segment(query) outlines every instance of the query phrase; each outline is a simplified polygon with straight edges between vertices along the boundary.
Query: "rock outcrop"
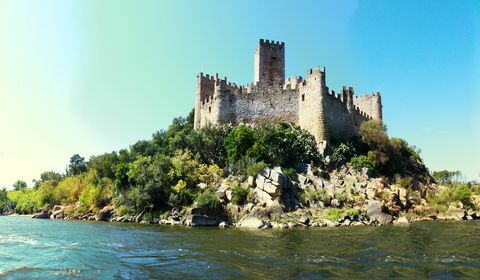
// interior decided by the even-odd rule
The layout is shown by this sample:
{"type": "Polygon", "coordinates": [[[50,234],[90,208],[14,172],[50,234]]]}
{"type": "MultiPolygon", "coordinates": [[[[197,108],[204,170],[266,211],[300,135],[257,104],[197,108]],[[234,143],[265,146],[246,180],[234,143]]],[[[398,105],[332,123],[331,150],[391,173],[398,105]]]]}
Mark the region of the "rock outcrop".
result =
{"type": "Polygon", "coordinates": [[[99,211],[96,221],[108,221],[112,214],[113,214],[114,208],[113,206],[106,206],[99,211]]]}
{"type": "Polygon", "coordinates": [[[32,218],[37,219],[49,219],[50,217],[50,216],[49,212],[45,210],[41,210],[41,211],[32,216],[32,218]]]}

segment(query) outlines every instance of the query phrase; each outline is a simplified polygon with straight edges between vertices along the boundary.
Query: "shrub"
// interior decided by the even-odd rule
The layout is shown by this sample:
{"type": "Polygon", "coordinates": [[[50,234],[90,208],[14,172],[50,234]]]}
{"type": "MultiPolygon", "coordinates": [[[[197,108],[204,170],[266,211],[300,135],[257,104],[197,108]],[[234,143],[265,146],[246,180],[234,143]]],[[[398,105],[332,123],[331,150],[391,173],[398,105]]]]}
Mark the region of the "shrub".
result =
{"type": "Polygon", "coordinates": [[[7,193],[7,198],[15,204],[15,212],[19,214],[29,214],[37,212],[41,207],[38,203],[38,200],[36,196],[36,192],[32,189],[27,188],[17,191],[11,191],[7,193]]]}
{"type": "Polygon", "coordinates": [[[320,189],[316,190],[312,188],[307,188],[300,196],[300,201],[305,204],[309,204],[311,205],[319,202],[323,202],[325,206],[331,205],[330,204],[331,196],[327,193],[325,189],[320,189]]]}
{"type": "Polygon", "coordinates": [[[471,190],[469,188],[466,184],[455,184],[457,185],[452,185],[445,189],[439,194],[431,194],[427,197],[427,201],[433,205],[438,208],[440,205],[442,209],[447,209],[451,202],[461,202],[465,208],[473,208],[474,206],[470,198],[472,194],[471,190]]]}
{"type": "Polygon", "coordinates": [[[260,162],[255,162],[247,165],[245,171],[245,175],[248,176],[255,176],[260,173],[266,168],[268,167],[268,165],[262,161],[260,162]]]}
{"type": "Polygon", "coordinates": [[[168,201],[168,205],[172,207],[176,207],[185,206],[191,205],[194,202],[195,198],[195,193],[193,190],[189,189],[183,189],[180,191],[171,193],[169,198],[168,201]]]}
{"type": "Polygon", "coordinates": [[[251,158],[247,156],[246,156],[244,157],[243,157],[235,163],[230,165],[230,169],[232,173],[236,175],[255,176],[263,171],[268,166],[266,163],[262,162],[258,162],[251,158]]]}
{"type": "Polygon", "coordinates": [[[127,216],[134,215],[133,209],[132,208],[125,205],[121,205],[115,208],[115,210],[117,215],[120,216],[127,216]]]}
{"type": "Polygon", "coordinates": [[[451,187],[453,188],[452,189],[452,196],[455,201],[458,201],[462,203],[466,208],[470,208],[473,206],[470,197],[472,193],[470,189],[466,185],[462,184],[451,187]]]}
{"type": "Polygon", "coordinates": [[[196,200],[196,205],[197,207],[202,209],[207,213],[216,213],[220,212],[223,208],[219,199],[216,194],[212,191],[208,189],[205,189],[205,190],[197,195],[196,200]]]}
{"type": "Polygon", "coordinates": [[[228,160],[231,164],[241,159],[254,144],[255,143],[254,132],[252,128],[246,125],[241,124],[235,128],[229,133],[225,139],[224,144],[227,155],[228,160]]]}
{"type": "Polygon", "coordinates": [[[343,191],[335,193],[334,196],[335,199],[337,199],[340,206],[344,205],[349,201],[348,198],[348,194],[344,189],[343,191]]]}
{"type": "Polygon", "coordinates": [[[285,175],[286,175],[292,179],[292,180],[296,180],[298,176],[297,175],[297,170],[294,168],[285,168],[283,171],[285,175]]]}
{"type": "Polygon", "coordinates": [[[357,209],[353,209],[337,208],[332,208],[328,210],[327,215],[329,219],[333,221],[337,221],[344,215],[356,215],[359,213],[357,209]]]}
{"type": "Polygon", "coordinates": [[[330,158],[330,162],[331,166],[335,168],[340,166],[348,162],[355,154],[355,150],[353,147],[352,143],[341,143],[341,144],[333,148],[330,158]]]}
{"type": "Polygon", "coordinates": [[[247,201],[248,197],[250,193],[250,189],[247,187],[243,187],[240,185],[236,185],[233,190],[232,199],[232,203],[238,205],[244,205],[247,201]]]}
{"type": "Polygon", "coordinates": [[[361,124],[360,129],[360,134],[365,142],[372,148],[378,150],[385,150],[386,146],[390,143],[386,131],[386,127],[381,120],[377,119],[373,119],[368,121],[361,124]]]}
{"type": "Polygon", "coordinates": [[[363,168],[368,168],[371,172],[375,172],[375,161],[373,157],[373,153],[369,153],[369,156],[361,155],[356,157],[352,157],[350,161],[350,163],[354,169],[361,171],[363,168]]]}
{"type": "Polygon", "coordinates": [[[411,177],[405,177],[401,179],[400,180],[398,183],[399,187],[406,189],[408,189],[412,187],[413,182],[413,178],[411,177]]]}

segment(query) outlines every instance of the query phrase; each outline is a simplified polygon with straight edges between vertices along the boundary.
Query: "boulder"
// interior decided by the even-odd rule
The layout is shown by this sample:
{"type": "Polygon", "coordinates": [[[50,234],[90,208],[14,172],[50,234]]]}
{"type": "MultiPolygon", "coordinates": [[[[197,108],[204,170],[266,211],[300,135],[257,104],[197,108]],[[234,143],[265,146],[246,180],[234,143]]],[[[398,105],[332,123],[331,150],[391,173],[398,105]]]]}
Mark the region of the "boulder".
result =
{"type": "Polygon", "coordinates": [[[308,180],[307,177],[302,174],[297,174],[297,178],[299,185],[299,186],[301,189],[305,189],[307,185],[308,180]]]}
{"type": "Polygon", "coordinates": [[[227,200],[228,201],[232,201],[233,194],[233,190],[226,190],[225,192],[225,196],[227,200]]]}
{"type": "Polygon", "coordinates": [[[265,224],[266,223],[262,220],[254,216],[245,216],[239,223],[239,227],[245,228],[249,228],[256,229],[263,227],[265,224]]]}
{"type": "Polygon", "coordinates": [[[373,187],[369,186],[368,186],[365,192],[366,196],[369,200],[374,200],[376,196],[376,191],[373,187]]]}
{"type": "Polygon", "coordinates": [[[436,219],[439,220],[447,220],[447,217],[445,213],[441,212],[440,211],[437,215],[436,219]]]}
{"type": "Polygon", "coordinates": [[[61,207],[60,209],[54,210],[50,216],[50,219],[63,219],[65,215],[64,216],[64,211],[61,207]]]}
{"type": "Polygon", "coordinates": [[[273,184],[272,182],[266,181],[265,182],[263,190],[264,191],[269,194],[272,198],[276,198],[276,197],[280,196],[281,192],[281,187],[278,185],[273,184]]]}
{"type": "Polygon", "coordinates": [[[262,204],[264,203],[266,206],[270,206],[274,205],[275,200],[273,199],[271,195],[266,192],[262,190],[257,187],[253,191],[254,198],[257,203],[262,204]]]}
{"type": "Polygon", "coordinates": [[[280,198],[281,203],[286,209],[291,211],[299,207],[300,205],[300,201],[296,198],[299,197],[292,192],[283,192],[280,198]]]}
{"type": "Polygon", "coordinates": [[[170,213],[170,214],[167,219],[171,219],[173,221],[180,221],[181,217],[181,209],[177,207],[173,207],[170,213]]]}
{"type": "Polygon", "coordinates": [[[336,227],[337,225],[337,223],[333,221],[327,219],[323,221],[325,222],[324,223],[326,227],[336,227]]]}
{"type": "Polygon", "coordinates": [[[142,210],[135,218],[135,222],[139,223],[143,221],[143,217],[146,211],[146,209],[142,210]]]}
{"type": "Polygon", "coordinates": [[[264,224],[261,228],[263,229],[267,228],[271,228],[273,227],[271,223],[269,222],[271,221],[266,220],[265,219],[264,224]]]}
{"type": "Polygon", "coordinates": [[[114,207],[112,206],[106,206],[99,211],[99,212],[96,220],[101,221],[108,221],[108,220],[112,214],[114,207]]]}
{"type": "Polygon", "coordinates": [[[270,178],[274,184],[280,186],[281,188],[285,188],[287,184],[287,178],[280,167],[275,167],[270,173],[270,178]]]}
{"type": "Polygon", "coordinates": [[[261,175],[262,175],[267,178],[271,176],[270,175],[271,169],[270,168],[266,168],[262,171],[261,175]]]}
{"type": "Polygon", "coordinates": [[[247,185],[251,188],[255,188],[256,186],[255,182],[255,178],[252,176],[248,176],[247,181],[247,185]]]}
{"type": "Polygon", "coordinates": [[[185,221],[185,225],[194,227],[197,226],[218,226],[219,222],[216,217],[201,215],[193,214],[195,215],[186,215],[185,221]]]}
{"type": "Polygon", "coordinates": [[[208,188],[207,187],[207,184],[205,183],[201,183],[197,184],[197,186],[198,187],[203,190],[204,189],[208,188]]]}
{"type": "Polygon", "coordinates": [[[256,176],[255,184],[256,188],[258,188],[262,190],[263,190],[264,186],[263,188],[266,178],[266,177],[260,174],[256,176]]]}
{"type": "Polygon", "coordinates": [[[392,223],[395,225],[403,225],[401,226],[409,225],[409,221],[408,220],[405,216],[402,216],[400,217],[392,223]]]}
{"type": "Polygon", "coordinates": [[[225,228],[230,226],[229,225],[227,222],[223,221],[221,222],[220,222],[218,226],[221,228],[225,228]]]}
{"type": "Polygon", "coordinates": [[[336,207],[340,207],[341,205],[338,199],[331,199],[330,205],[335,208],[336,207]]]}
{"type": "Polygon", "coordinates": [[[393,218],[392,216],[382,212],[382,207],[379,202],[375,201],[367,205],[367,213],[370,218],[371,221],[376,222],[381,225],[386,224],[392,222],[393,218]]]}
{"type": "Polygon", "coordinates": [[[311,222],[309,217],[307,216],[301,216],[296,220],[300,223],[305,225],[309,225],[311,222]]]}
{"type": "Polygon", "coordinates": [[[447,219],[450,220],[462,220],[466,218],[466,212],[464,209],[450,205],[445,215],[446,215],[447,219]]]}
{"type": "Polygon", "coordinates": [[[40,211],[40,212],[32,216],[32,218],[37,219],[49,219],[50,217],[49,213],[47,211],[43,210],[40,211]]]}
{"type": "Polygon", "coordinates": [[[318,178],[315,182],[315,186],[314,184],[316,190],[323,189],[325,188],[327,184],[322,178],[318,178]]]}

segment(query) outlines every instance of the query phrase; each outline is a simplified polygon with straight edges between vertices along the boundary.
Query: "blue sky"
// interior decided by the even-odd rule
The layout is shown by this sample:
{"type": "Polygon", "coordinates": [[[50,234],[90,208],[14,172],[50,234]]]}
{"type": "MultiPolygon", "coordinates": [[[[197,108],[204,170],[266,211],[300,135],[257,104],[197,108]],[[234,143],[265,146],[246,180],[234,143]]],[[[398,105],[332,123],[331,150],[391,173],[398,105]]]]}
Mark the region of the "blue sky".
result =
{"type": "Polygon", "coordinates": [[[127,147],[140,139],[147,139],[154,132],[167,126],[175,116],[184,116],[194,107],[195,77],[198,72],[218,73],[241,85],[253,80],[253,54],[258,38],[278,40],[286,42],[286,75],[305,75],[306,69],[317,65],[327,67],[327,85],[336,91],[343,85],[353,86],[357,94],[381,90],[384,104],[384,117],[390,136],[401,137],[422,149],[422,155],[431,170],[445,169],[460,170],[471,179],[477,178],[480,171],[480,112],[480,44],[480,4],[476,1],[172,1],[64,1],[2,0],[0,6],[0,185],[9,187],[17,178],[30,182],[45,170],[63,171],[71,154],[78,153],[85,157],[127,147]]]}

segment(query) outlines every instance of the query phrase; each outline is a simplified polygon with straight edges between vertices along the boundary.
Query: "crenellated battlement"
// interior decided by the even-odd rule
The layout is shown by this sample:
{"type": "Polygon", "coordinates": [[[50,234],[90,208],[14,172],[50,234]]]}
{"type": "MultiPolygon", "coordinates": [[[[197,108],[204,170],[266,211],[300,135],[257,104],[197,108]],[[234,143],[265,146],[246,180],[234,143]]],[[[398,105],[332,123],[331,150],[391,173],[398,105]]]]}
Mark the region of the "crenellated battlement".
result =
{"type": "Polygon", "coordinates": [[[337,92],[330,90],[326,83],[326,72],[325,67],[315,67],[307,69],[305,78],[298,76],[291,76],[285,80],[285,42],[260,39],[255,50],[254,61],[254,81],[248,84],[240,85],[228,81],[227,77],[219,78],[218,73],[211,75],[201,73],[197,74],[197,95],[195,111],[195,128],[202,127],[210,123],[219,125],[228,124],[236,125],[240,123],[279,122],[294,123],[312,133],[317,141],[320,147],[325,147],[325,143],[333,139],[337,140],[348,139],[358,134],[359,128],[362,123],[371,119],[382,119],[382,107],[381,96],[379,92],[356,96],[353,87],[344,86],[337,92]]]}
{"type": "Polygon", "coordinates": [[[304,81],[302,77],[300,76],[291,76],[293,77],[289,77],[285,82],[283,86],[283,90],[293,90],[298,89],[298,86],[302,85],[304,81]]]}
{"type": "Polygon", "coordinates": [[[277,46],[283,48],[285,45],[285,43],[280,41],[276,41],[270,40],[260,39],[259,41],[259,45],[266,46],[277,46]]]}

